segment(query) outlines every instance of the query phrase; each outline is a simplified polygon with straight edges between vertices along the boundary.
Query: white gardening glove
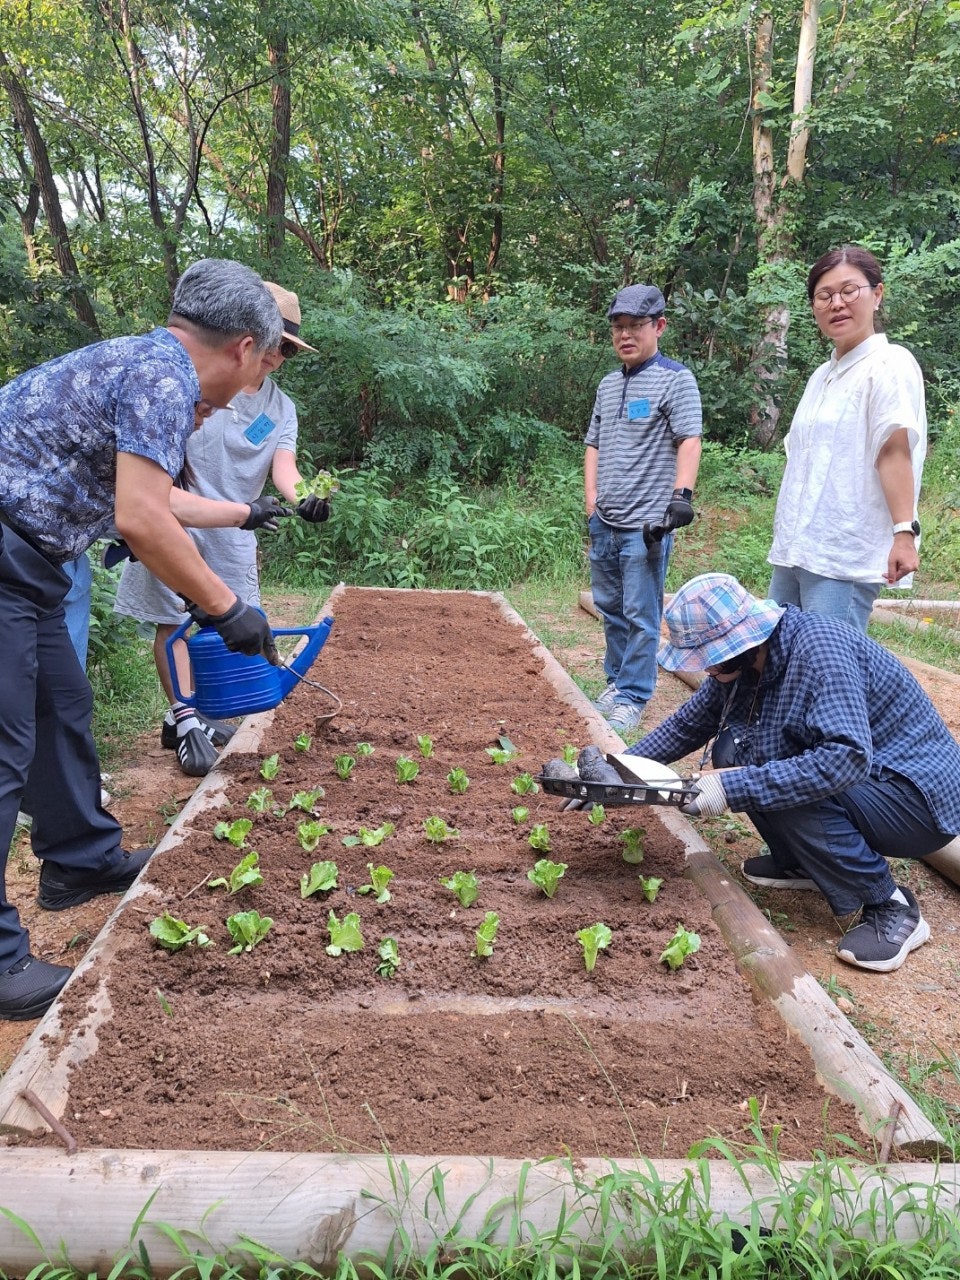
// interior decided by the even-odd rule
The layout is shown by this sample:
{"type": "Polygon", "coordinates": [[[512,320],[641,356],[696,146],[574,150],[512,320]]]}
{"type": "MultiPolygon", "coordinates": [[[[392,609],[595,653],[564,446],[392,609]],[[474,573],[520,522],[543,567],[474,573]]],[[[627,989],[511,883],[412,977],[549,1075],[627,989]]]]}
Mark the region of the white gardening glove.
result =
{"type": "Polygon", "coordinates": [[[681,812],[693,817],[718,817],[728,809],[728,803],[719,773],[703,773],[696,782],[696,794],[681,807],[681,812]]]}

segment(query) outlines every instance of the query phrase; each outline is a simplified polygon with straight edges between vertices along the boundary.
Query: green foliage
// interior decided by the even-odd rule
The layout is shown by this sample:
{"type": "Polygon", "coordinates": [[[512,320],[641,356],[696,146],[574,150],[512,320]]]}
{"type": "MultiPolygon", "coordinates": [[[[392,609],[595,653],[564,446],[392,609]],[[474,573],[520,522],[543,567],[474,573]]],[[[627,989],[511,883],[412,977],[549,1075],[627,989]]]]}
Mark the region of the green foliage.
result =
{"type": "Polygon", "coordinates": [[[370,877],[370,882],[357,888],[357,893],[362,895],[373,894],[378,904],[383,904],[390,901],[392,896],[388,886],[394,877],[395,873],[385,865],[376,865],[368,863],[368,873],[370,877]]]}
{"type": "Polygon", "coordinates": [[[328,917],[328,930],[331,940],[330,944],[325,948],[328,954],[334,957],[338,957],[344,952],[353,952],[361,950],[364,945],[360,924],[360,918],[357,912],[349,912],[341,922],[331,908],[328,917]]]}
{"type": "Polygon", "coordinates": [[[489,910],[485,915],[484,920],[475,932],[475,947],[472,955],[477,958],[485,958],[492,955],[500,922],[498,914],[489,910]]]}
{"type": "Polygon", "coordinates": [[[699,935],[684,928],[682,924],[678,924],[675,933],[662,952],[659,958],[661,962],[666,964],[670,970],[675,970],[682,966],[686,958],[700,949],[701,939],[699,935]]]}
{"type": "Polygon", "coordinates": [[[208,888],[226,887],[230,894],[235,894],[246,888],[257,887],[263,883],[263,877],[259,869],[259,853],[252,849],[231,871],[228,877],[220,877],[207,881],[208,888]]]}
{"type": "Polygon", "coordinates": [[[527,878],[540,889],[549,898],[554,898],[560,879],[564,874],[569,864],[553,862],[549,859],[539,859],[527,874],[527,878]]]}
{"type": "Polygon", "coordinates": [[[576,937],[583,950],[584,964],[586,971],[590,972],[594,970],[600,949],[606,949],[612,940],[612,930],[602,922],[598,922],[591,926],[582,928],[576,931],[576,937]]]}
{"type": "Polygon", "coordinates": [[[207,926],[190,926],[183,921],[174,917],[166,911],[163,915],[152,920],[149,926],[150,935],[166,950],[178,951],[192,944],[202,948],[213,944],[205,930],[207,926]]]}
{"type": "Polygon", "coordinates": [[[451,876],[440,880],[441,885],[454,893],[457,897],[462,907],[467,908],[475,903],[479,895],[478,879],[475,872],[466,872],[462,870],[458,870],[451,876]]]}
{"type": "Polygon", "coordinates": [[[233,955],[251,951],[264,939],[274,923],[271,917],[263,917],[255,910],[236,913],[226,919],[226,923],[228,930],[236,945],[227,954],[233,955]]]}
{"type": "Polygon", "coordinates": [[[311,865],[309,871],[300,877],[300,888],[301,898],[305,898],[319,892],[326,892],[336,888],[339,874],[336,862],[325,860],[311,865]]]}

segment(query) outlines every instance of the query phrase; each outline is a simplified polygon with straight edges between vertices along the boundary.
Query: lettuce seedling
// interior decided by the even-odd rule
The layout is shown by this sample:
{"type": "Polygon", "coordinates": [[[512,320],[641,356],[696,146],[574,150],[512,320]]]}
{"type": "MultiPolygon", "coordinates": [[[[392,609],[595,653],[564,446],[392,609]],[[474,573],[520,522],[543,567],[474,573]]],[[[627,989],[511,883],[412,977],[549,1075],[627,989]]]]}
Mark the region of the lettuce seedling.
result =
{"type": "Polygon", "coordinates": [[[517,806],[512,809],[512,816],[515,823],[520,824],[526,821],[529,817],[529,809],[525,806],[517,806]]]}
{"type": "Polygon", "coordinates": [[[484,921],[475,932],[476,945],[472,955],[479,958],[487,957],[492,954],[499,924],[499,917],[494,911],[488,911],[485,915],[484,921]]]}
{"type": "Polygon", "coordinates": [[[637,865],[642,862],[644,853],[645,829],[636,827],[624,829],[618,837],[619,841],[623,844],[622,859],[629,864],[637,865]]]}
{"type": "Polygon", "coordinates": [[[338,868],[335,862],[327,860],[312,864],[309,871],[300,877],[300,888],[301,898],[306,898],[318,892],[327,892],[337,887],[338,873],[338,868]]]}
{"type": "Polygon", "coordinates": [[[311,496],[327,499],[340,490],[340,480],[329,471],[321,469],[310,479],[302,479],[295,484],[295,495],[298,501],[311,496]]]}
{"type": "Polygon", "coordinates": [[[297,736],[294,742],[294,747],[295,751],[302,753],[308,752],[312,745],[312,736],[305,731],[297,736]]]}
{"type": "Polygon", "coordinates": [[[365,847],[377,847],[389,836],[394,833],[395,828],[393,823],[385,823],[375,829],[370,829],[364,826],[360,826],[357,835],[350,835],[342,837],[342,844],[346,847],[353,847],[359,844],[365,847]]]}
{"type": "Polygon", "coordinates": [[[575,765],[579,755],[579,750],[575,745],[567,743],[563,748],[561,753],[561,757],[566,764],[575,765]]]}
{"type": "Polygon", "coordinates": [[[331,940],[325,951],[330,955],[336,957],[343,952],[353,952],[361,950],[364,944],[360,928],[360,918],[357,912],[348,913],[341,922],[331,908],[328,917],[328,929],[331,940]]]}
{"type": "Polygon", "coordinates": [[[149,923],[149,933],[164,948],[171,951],[177,951],[192,944],[202,947],[213,945],[212,941],[205,931],[207,926],[192,926],[166,912],[149,923]]]}
{"type": "Polygon", "coordinates": [[[298,838],[301,848],[308,853],[313,852],[317,847],[322,837],[331,831],[331,827],[325,823],[317,820],[303,822],[298,825],[298,838]]]}
{"type": "Polygon", "coordinates": [[[662,878],[640,876],[639,879],[641,888],[644,896],[648,902],[653,903],[663,883],[662,878]]]}
{"type": "Polygon", "coordinates": [[[378,944],[378,954],[380,961],[376,969],[377,976],[389,979],[394,977],[400,964],[397,940],[391,937],[386,937],[378,944]]]}
{"type": "Polygon", "coordinates": [[[462,907],[468,908],[475,903],[479,895],[478,879],[475,873],[458,870],[451,877],[445,878],[441,877],[440,882],[442,886],[452,891],[457,897],[462,907]]]}
{"type": "Polygon", "coordinates": [[[370,883],[357,888],[357,894],[367,894],[372,893],[376,894],[376,903],[385,903],[391,900],[391,895],[388,886],[394,877],[394,872],[384,865],[375,867],[372,863],[367,863],[370,876],[370,883]]]}
{"type": "Polygon", "coordinates": [[[256,812],[265,812],[272,801],[273,795],[271,789],[264,787],[260,787],[251,792],[246,801],[246,807],[256,812]]]}
{"type": "Polygon", "coordinates": [[[411,782],[416,779],[419,773],[419,765],[413,760],[407,757],[401,756],[396,760],[395,765],[396,778],[398,783],[402,783],[411,782]]]}
{"type": "Polygon", "coordinates": [[[246,837],[252,829],[253,825],[252,821],[247,819],[238,819],[230,823],[223,821],[217,823],[214,828],[213,834],[216,839],[228,841],[237,848],[246,848],[246,837]]]}
{"type": "Polygon", "coordinates": [[[358,757],[370,757],[374,752],[374,748],[372,744],[368,742],[358,742],[355,747],[355,752],[358,757]]]}
{"type": "Polygon", "coordinates": [[[540,859],[535,864],[533,868],[528,871],[527,878],[534,884],[543,891],[548,898],[553,898],[557,889],[559,880],[564,874],[569,864],[564,863],[557,863],[547,859],[540,859]]]}
{"type": "Polygon", "coordinates": [[[245,912],[239,912],[227,918],[226,923],[229,932],[236,944],[227,954],[232,955],[249,952],[264,939],[275,921],[269,917],[262,917],[255,909],[245,912]]]}
{"type": "Polygon", "coordinates": [[[418,735],[417,739],[418,747],[423,758],[428,759],[433,756],[434,746],[432,738],[427,735],[418,735]]]}
{"type": "Polygon", "coordinates": [[[486,752],[490,757],[492,762],[496,764],[507,764],[519,754],[515,748],[511,749],[497,748],[485,748],[486,752]]]}
{"type": "Polygon", "coordinates": [[[533,849],[544,852],[549,852],[551,845],[548,827],[546,824],[535,824],[532,828],[528,837],[528,843],[533,849]]]}
{"type": "Polygon", "coordinates": [[[228,888],[230,894],[235,894],[245,888],[257,887],[263,883],[263,877],[259,869],[259,853],[252,849],[232,870],[228,878],[220,877],[207,882],[209,889],[222,886],[228,888]]]}
{"type": "Polygon", "coordinates": [[[461,794],[465,793],[471,783],[465,770],[461,768],[454,768],[447,775],[446,779],[450,792],[456,794],[461,794]]]}
{"type": "Polygon", "coordinates": [[[539,790],[539,786],[533,777],[530,773],[523,773],[514,778],[510,785],[513,792],[518,795],[536,794],[539,790]]]}
{"type": "Polygon", "coordinates": [[[594,803],[591,808],[588,816],[588,820],[592,825],[597,826],[601,825],[606,819],[606,813],[603,805],[594,803]]]}
{"type": "Polygon", "coordinates": [[[338,777],[342,780],[348,780],[350,777],[356,765],[356,761],[354,757],[348,754],[340,754],[334,758],[334,766],[338,777]]]}
{"type": "Polygon", "coordinates": [[[325,792],[322,786],[310,791],[300,791],[293,794],[288,805],[288,811],[298,809],[309,814],[313,813],[319,800],[324,797],[325,792]]]}
{"type": "Polygon", "coordinates": [[[263,760],[260,767],[260,773],[263,778],[268,781],[275,779],[278,775],[280,758],[278,753],[274,753],[263,760]]]}
{"type": "Polygon", "coordinates": [[[599,951],[608,947],[612,939],[612,931],[605,924],[598,922],[592,926],[583,928],[576,932],[576,937],[583,949],[585,969],[589,972],[594,969],[599,951]]]}
{"type": "Polygon", "coordinates": [[[431,816],[424,820],[423,825],[427,840],[433,843],[440,843],[450,838],[459,838],[459,829],[451,828],[444,819],[438,816],[431,816]]]}
{"type": "Polygon", "coordinates": [[[701,939],[698,934],[685,930],[682,924],[678,923],[677,930],[658,959],[667,965],[671,970],[675,970],[682,966],[686,957],[700,949],[701,939]]]}

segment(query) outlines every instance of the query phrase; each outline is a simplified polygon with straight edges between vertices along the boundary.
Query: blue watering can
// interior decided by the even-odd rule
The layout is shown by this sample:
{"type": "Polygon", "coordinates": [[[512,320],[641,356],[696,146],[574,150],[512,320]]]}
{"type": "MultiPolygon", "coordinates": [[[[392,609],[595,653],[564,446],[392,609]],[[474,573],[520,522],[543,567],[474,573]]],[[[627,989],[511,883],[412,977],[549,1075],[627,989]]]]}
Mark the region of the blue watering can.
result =
{"type": "Polygon", "coordinates": [[[302,635],[309,637],[307,643],[293,660],[278,667],[272,665],[261,655],[251,656],[229,651],[214,627],[202,627],[186,642],[194,678],[193,695],[184,694],[179,687],[173,649],[175,642],[184,637],[194,622],[189,619],[178,628],[165,643],[175,698],[192,705],[204,716],[220,719],[242,716],[272,709],[282,701],[298,681],[304,680],[317,654],[327,640],[334,621],[333,617],[327,616],[316,626],[305,628],[281,628],[273,631],[273,636],[302,635]]]}

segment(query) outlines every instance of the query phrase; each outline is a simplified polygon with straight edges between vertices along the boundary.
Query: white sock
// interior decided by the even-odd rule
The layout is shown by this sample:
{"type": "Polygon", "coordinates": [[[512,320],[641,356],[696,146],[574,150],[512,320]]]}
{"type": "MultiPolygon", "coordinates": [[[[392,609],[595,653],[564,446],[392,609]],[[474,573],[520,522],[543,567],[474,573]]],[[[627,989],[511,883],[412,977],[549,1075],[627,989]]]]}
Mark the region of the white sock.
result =
{"type": "Polygon", "coordinates": [[[894,901],[903,905],[909,906],[908,900],[898,886],[891,896],[890,901],[894,901]]]}

